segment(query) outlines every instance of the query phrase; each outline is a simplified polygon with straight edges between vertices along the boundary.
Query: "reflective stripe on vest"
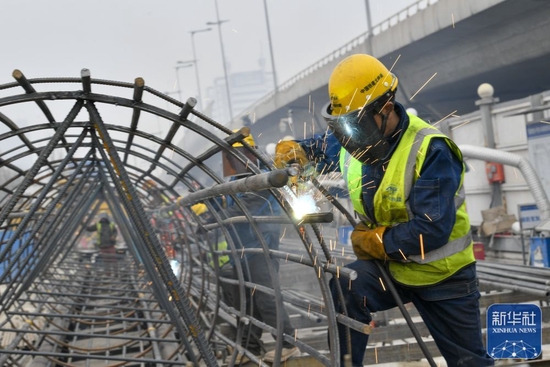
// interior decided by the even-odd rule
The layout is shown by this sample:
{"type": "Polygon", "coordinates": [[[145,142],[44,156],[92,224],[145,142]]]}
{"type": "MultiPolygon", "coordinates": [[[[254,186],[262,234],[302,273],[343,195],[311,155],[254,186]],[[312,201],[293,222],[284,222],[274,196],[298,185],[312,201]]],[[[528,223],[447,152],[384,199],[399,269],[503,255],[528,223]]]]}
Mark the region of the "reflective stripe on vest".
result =
{"type": "Polygon", "coordinates": [[[355,211],[362,219],[367,217],[362,203],[362,163],[353,157],[342,147],[340,153],[339,161],[340,165],[340,170],[348,188],[349,196],[355,211]]]}
{"type": "MultiPolygon", "coordinates": [[[[458,147],[450,140],[436,129],[415,116],[409,115],[410,123],[394,152],[379,186],[375,194],[374,201],[375,218],[371,221],[366,217],[362,202],[362,164],[342,149],[340,162],[341,170],[348,184],[351,199],[355,210],[366,222],[372,228],[378,226],[391,226],[406,222],[413,218],[409,203],[409,198],[412,187],[418,178],[431,140],[435,137],[443,137],[449,146],[457,156],[462,157],[458,147]]],[[[436,250],[426,253],[423,258],[419,255],[409,256],[406,261],[390,261],[390,271],[396,280],[405,284],[418,285],[434,284],[446,278],[466,265],[474,261],[469,221],[465,209],[464,191],[461,178],[460,188],[455,195],[456,221],[447,244],[436,250]],[[410,272],[422,269],[416,267],[429,263],[434,268],[430,271],[421,271],[412,278],[410,272]]]]}

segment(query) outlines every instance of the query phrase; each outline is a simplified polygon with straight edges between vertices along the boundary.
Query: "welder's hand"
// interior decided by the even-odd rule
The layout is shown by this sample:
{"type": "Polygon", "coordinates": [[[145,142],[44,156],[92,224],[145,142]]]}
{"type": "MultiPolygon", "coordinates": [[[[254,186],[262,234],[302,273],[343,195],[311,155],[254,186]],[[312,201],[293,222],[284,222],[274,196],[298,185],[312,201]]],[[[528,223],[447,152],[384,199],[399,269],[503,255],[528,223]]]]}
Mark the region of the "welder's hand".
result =
{"type": "Polygon", "coordinates": [[[297,142],[289,140],[285,140],[280,142],[276,145],[275,152],[274,163],[276,168],[281,169],[293,164],[298,164],[302,167],[309,163],[309,161],[305,152],[301,146],[297,142]]]}
{"type": "Polygon", "coordinates": [[[387,260],[388,258],[386,254],[383,242],[383,235],[386,229],[387,228],[383,226],[372,229],[368,228],[364,223],[359,223],[354,229],[351,235],[351,240],[354,252],[358,259],[365,260],[379,259],[380,260],[387,260]]]}

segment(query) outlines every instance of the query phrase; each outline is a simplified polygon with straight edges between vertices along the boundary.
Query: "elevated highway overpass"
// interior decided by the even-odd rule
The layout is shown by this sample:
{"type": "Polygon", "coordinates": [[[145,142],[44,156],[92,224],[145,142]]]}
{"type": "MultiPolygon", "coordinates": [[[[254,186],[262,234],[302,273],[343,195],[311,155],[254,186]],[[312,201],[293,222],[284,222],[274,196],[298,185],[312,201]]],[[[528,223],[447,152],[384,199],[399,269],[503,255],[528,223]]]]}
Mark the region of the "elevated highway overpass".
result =
{"type": "Polygon", "coordinates": [[[408,107],[414,107],[424,119],[436,121],[453,112],[459,115],[476,110],[477,87],[486,81],[495,87],[495,96],[504,101],[520,98],[546,90],[550,88],[550,38],[550,2],[538,0],[434,0],[418,2],[385,21],[372,28],[372,36],[366,33],[352,40],[279,86],[277,90],[261,99],[232,121],[233,128],[254,125],[253,130],[261,147],[292,134],[297,138],[324,130],[326,126],[319,113],[321,108],[327,101],[327,84],[331,71],[343,58],[356,53],[372,53],[393,70],[399,79],[400,85],[397,98],[408,107]],[[289,110],[292,110],[292,126],[288,126],[289,110]]]}

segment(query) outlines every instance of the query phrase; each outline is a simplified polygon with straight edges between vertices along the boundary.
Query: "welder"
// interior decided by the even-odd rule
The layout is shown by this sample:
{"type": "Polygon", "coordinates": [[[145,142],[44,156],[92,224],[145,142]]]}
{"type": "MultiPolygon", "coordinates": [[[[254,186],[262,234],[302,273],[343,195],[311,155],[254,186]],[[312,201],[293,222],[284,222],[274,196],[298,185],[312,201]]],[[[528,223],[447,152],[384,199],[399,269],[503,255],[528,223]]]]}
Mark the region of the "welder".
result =
{"type": "MultiPolygon", "coordinates": [[[[224,263],[220,270],[220,276],[227,278],[238,279],[237,270],[235,263],[240,262],[242,267],[245,280],[269,288],[273,288],[273,280],[268,269],[270,263],[278,274],[279,264],[277,258],[266,258],[265,253],[245,253],[242,257],[240,250],[238,258],[230,257],[230,261],[224,263]]],[[[277,314],[275,304],[275,298],[272,294],[246,289],[246,308],[248,314],[272,327],[277,327],[277,314]]],[[[248,192],[235,195],[252,216],[279,216],[281,212],[281,207],[268,189],[257,192],[248,192]]],[[[222,157],[223,176],[231,180],[240,179],[251,175],[250,162],[260,165],[256,156],[250,152],[250,148],[245,147],[241,142],[233,143],[233,148],[241,152],[247,159],[245,164],[230,152],[223,152],[222,157]]],[[[237,250],[251,248],[262,248],[259,236],[250,223],[234,223],[226,227],[237,250]]],[[[261,340],[263,329],[251,323],[245,329],[243,340],[238,342],[258,358],[268,362],[273,362],[275,358],[275,350],[268,351],[262,356],[264,347],[261,340]]],[[[257,227],[269,249],[278,250],[280,238],[280,223],[258,223],[257,227]]],[[[227,304],[239,310],[240,303],[238,286],[221,282],[223,298],[227,304]]],[[[243,210],[229,195],[225,201],[225,208],[220,208],[217,212],[222,219],[244,216],[243,210]]],[[[283,339],[280,361],[283,362],[300,353],[299,349],[287,341],[283,339]]],[[[283,331],[286,335],[294,335],[294,329],[291,324],[289,316],[284,306],[281,312],[283,331]]],[[[247,363],[250,359],[245,354],[238,354],[235,361],[236,365],[247,363]]],[[[257,148],[252,135],[248,135],[243,139],[246,144],[253,149],[257,148]]],[[[227,361],[228,363],[233,357],[229,355],[227,361]]]]}
{"type": "MultiPolygon", "coordinates": [[[[276,145],[275,164],[278,168],[297,163],[303,165],[313,162],[319,172],[340,171],[346,181],[353,207],[361,221],[352,231],[351,242],[357,259],[346,266],[357,272],[358,276],[350,285],[345,278],[330,280],[336,311],[344,311],[336,292],[336,281],[340,283],[348,316],[368,325],[372,319],[371,313],[394,308],[398,303],[381,281],[381,273],[375,261],[383,263],[403,301],[413,303],[422,317],[448,366],[488,366],[494,364],[484,348],[482,341],[478,286],[469,220],[466,210],[463,183],[465,168],[460,150],[452,140],[418,117],[407,113],[403,105],[395,101],[399,79],[377,59],[367,54],[355,54],[344,59],[334,68],[328,83],[329,102],[321,109],[328,126],[326,134],[298,141],[283,141],[276,145]]],[[[338,324],[342,364],[346,354],[351,354],[352,366],[362,366],[369,335],[351,329],[351,350],[349,350],[344,326],[338,324]]]]}

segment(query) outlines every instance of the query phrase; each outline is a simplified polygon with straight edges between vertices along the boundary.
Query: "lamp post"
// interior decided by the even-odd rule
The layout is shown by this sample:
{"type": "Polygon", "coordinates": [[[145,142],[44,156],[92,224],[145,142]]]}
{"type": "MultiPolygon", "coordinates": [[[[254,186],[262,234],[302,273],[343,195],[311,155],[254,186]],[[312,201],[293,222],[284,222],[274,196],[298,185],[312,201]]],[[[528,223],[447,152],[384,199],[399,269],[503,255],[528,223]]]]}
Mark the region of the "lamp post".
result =
{"type": "Polygon", "coordinates": [[[369,0],[365,0],[366,13],[367,19],[367,29],[368,33],[367,40],[367,50],[370,55],[375,56],[373,55],[372,44],[372,21],[371,17],[369,0]]]}
{"type": "Polygon", "coordinates": [[[269,19],[268,15],[267,4],[266,0],[264,0],[264,8],[266,20],[267,29],[268,41],[270,52],[271,64],[273,77],[274,89],[276,93],[278,91],[278,87],[277,78],[274,60],[274,59],[271,36],[269,19]]]}
{"type": "Polygon", "coordinates": [[[193,59],[195,66],[196,79],[198,92],[197,94],[198,100],[198,109],[201,109],[202,105],[201,89],[199,79],[198,61],[196,55],[195,45],[194,40],[194,35],[197,33],[206,32],[211,30],[212,28],[209,27],[204,29],[194,30],[190,31],[191,37],[192,49],[193,55],[193,59]]]}
{"type": "Polygon", "coordinates": [[[229,81],[227,73],[227,69],[225,55],[222,35],[221,30],[221,25],[229,20],[219,20],[219,13],[218,4],[217,0],[215,0],[215,4],[217,21],[215,22],[207,22],[206,25],[214,25],[218,26],[218,30],[221,48],[222,58],[224,73],[226,88],[227,99],[230,117],[230,121],[233,117],[232,106],[230,92],[229,81]]]}
{"type": "Polygon", "coordinates": [[[176,80],[178,85],[177,94],[178,92],[179,101],[182,102],[182,96],[181,85],[179,75],[179,69],[184,68],[186,68],[192,66],[192,63],[190,62],[184,62],[186,63],[180,62],[179,61],[175,67],[176,73],[176,80]]]}

